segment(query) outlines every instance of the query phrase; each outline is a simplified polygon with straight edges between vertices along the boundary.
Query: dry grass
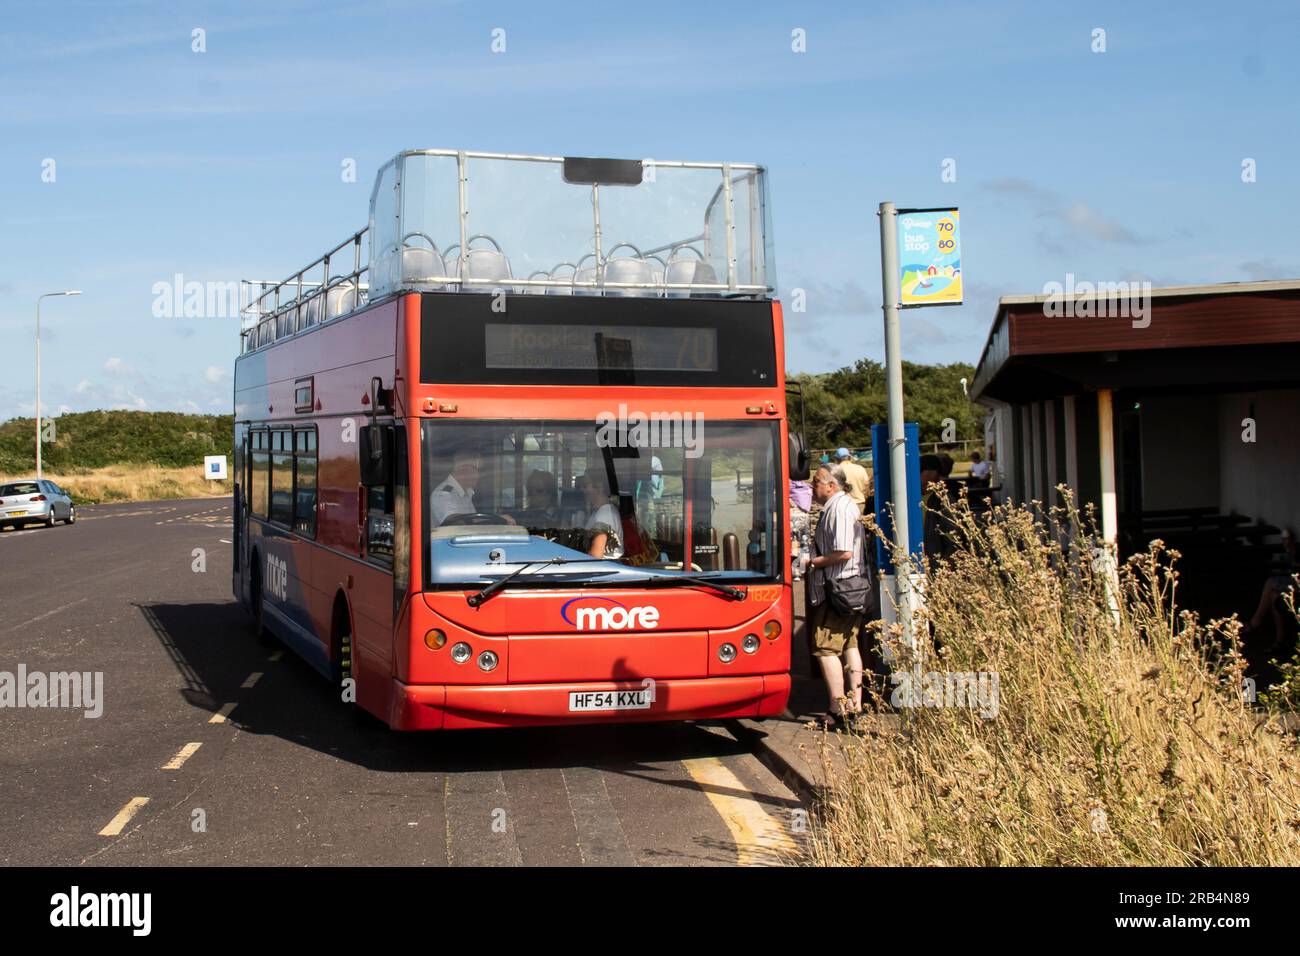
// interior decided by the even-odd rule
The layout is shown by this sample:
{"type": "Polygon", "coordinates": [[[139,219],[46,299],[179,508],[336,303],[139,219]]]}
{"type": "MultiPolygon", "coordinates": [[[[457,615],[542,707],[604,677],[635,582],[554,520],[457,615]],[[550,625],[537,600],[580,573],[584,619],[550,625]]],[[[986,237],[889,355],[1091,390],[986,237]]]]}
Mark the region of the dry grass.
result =
{"type": "MultiPolygon", "coordinates": [[[[204,478],[201,466],[172,467],[132,464],[97,468],[76,468],[56,473],[47,470],[44,475],[68,491],[76,504],[205,497],[218,497],[233,494],[233,486],[230,480],[214,481],[204,478]]],[[[0,475],[0,481],[16,478],[30,478],[30,474],[0,475]]]]}
{"type": "MultiPolygon", "coordinates": [[[[1000,690],[996,718],[986,719],[970,708],[915,707],[906,711],[903,735],[866,734],[848,741],[846,767],[816,819],[807,850],[812,863],[841,865],[1300,865],[1300,761],[1295,740],[1271,717],[1243,703],[1236,620],[1202,623],[1175,606],[1177,576],[1159,542],[1118,570],[1119,591],[1112,597],[1104,567],[1094,568],[1090,535],[1076,515],[1056,513],[1050,519],[1023,509],[997,508],[989,521],[979,520],[960,502],[950,515],[958,552],[929,576],[926,616],[942,649],[923,648],[923,671],[997,672],[1000,690]]],[[[898,655],[906,654],[894,633],[886,638],[898,655]]]]}

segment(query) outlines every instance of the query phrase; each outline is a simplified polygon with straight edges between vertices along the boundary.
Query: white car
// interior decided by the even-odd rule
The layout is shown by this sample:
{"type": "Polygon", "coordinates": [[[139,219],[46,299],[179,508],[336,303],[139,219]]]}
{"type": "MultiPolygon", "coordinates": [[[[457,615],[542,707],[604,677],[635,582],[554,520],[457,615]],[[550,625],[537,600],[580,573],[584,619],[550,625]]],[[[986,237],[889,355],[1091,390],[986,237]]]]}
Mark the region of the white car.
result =
{"type": "Polygon", "coordinates": [[[20,527],[29,522],[40,522],[51,528],[60,519],[69,525],[76,521],[75,507],[69,494],[52,481],[44,479],[11,480],[0,485],[0,530],[9,525],[20,527]]]}

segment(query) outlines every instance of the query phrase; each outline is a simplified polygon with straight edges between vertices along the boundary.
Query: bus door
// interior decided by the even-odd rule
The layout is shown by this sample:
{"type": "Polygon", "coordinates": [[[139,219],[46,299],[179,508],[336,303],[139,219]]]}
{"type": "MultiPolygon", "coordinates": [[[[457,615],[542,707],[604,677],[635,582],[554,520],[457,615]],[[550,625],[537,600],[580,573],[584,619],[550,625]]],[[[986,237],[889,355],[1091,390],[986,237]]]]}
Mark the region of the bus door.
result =
{"type": "MultiPolygon", "coordinates": [[[[351,596],[355,630],[354,668],[370,672],[373,679],[387,681],[391,676],[394,628],[399,605],[396,582],[406,585],[406,573],[397,571],[398,560],[410,561],[405,529],[399,530],[399,511],[407,513],[404,432],[391,420],[380,419],[363,429],[359,449],[361,457],[361,494],[358,518],[361,556],[369,569],[362,572],[364,583],[353,590],[351,596]]],[[[358,679],[359,693],[365,681],[358,679]]]]}

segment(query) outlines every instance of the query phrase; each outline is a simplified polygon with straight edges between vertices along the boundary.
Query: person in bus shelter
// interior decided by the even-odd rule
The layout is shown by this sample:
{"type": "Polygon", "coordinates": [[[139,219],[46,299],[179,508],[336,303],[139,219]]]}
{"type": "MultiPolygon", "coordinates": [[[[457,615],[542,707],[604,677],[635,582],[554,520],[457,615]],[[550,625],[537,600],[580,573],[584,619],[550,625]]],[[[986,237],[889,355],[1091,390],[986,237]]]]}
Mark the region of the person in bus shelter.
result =
{"type": "MultiPolygon", "coordinates": [[[[479,509],[475,506],[474,495],[481,469],[481,457],[476,451],[462,450],[453,454],[451,472],[436,487],[431,496],[432,526],[437,528],[451,515],[463,515],[476,513],[479,509]]],[[[511,525],[515,523],[513,518],[503,515],[504,520],[511,525]]]]}
{"type": "Polygon", "coordinates": [[[612,502],[607,476],[602,470],[594,468],[588,470],[578,481],[578,487],[583,493],[586,501],[588,516],[585,524],[587,553],[598,558],[620,559],[624,553],[621,538],[622,523],[618,509],[612,502]]]}

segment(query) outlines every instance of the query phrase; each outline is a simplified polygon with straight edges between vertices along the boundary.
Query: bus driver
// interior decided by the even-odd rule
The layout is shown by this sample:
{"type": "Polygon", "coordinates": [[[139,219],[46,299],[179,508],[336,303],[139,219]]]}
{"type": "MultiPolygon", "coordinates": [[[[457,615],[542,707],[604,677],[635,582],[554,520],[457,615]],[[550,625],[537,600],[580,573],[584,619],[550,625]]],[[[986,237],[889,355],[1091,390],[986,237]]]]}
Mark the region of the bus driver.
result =
{"type": "MultiPolygon", "coordinates": [[[[441,526],[448,516],[473,514],[478,511],[474,502],[475,489],[481,470],[481,460],[479,454],[472,450],[460,450],[453,454],[451,471],[442,482],[438,484],[431,496],[432,527],[441,526]]],[[[515,524],[514,520],[508,516],[502,516],[506,523],[515,524]]]]}

